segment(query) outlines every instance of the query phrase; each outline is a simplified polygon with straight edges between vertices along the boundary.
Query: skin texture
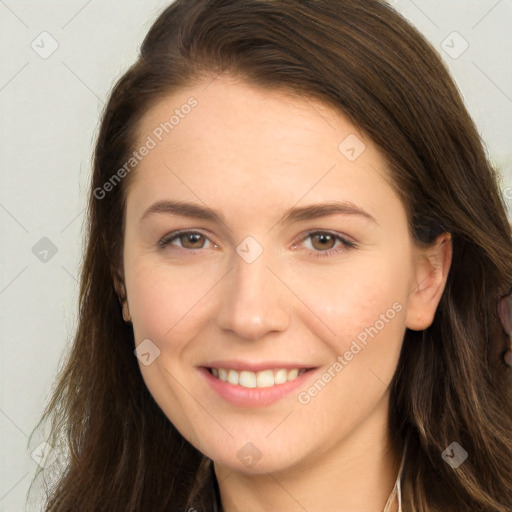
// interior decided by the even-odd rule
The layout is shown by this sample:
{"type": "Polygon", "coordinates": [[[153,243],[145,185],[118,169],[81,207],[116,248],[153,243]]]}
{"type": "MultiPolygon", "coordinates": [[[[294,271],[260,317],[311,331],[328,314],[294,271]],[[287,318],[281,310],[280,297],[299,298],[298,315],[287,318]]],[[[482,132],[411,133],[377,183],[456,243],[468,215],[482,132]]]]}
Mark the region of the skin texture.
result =
{"type": "Polygon", "coordinates": [[[405,329],[422,330],[431,324],[446,282],[451,260],[451,240],[443,234],[429,250],[416,248],[409,234],[405,209],[387,180],[385,160],[374,145],[343,116],[317,100],[303,100],[280,91],[267,92],[224,75],[171,95],[148,111],[139,126],[140,144],[192,96],[199,102],[139,163],[128,192],[123,264],[127,299],[125,314],[133,323],[136,346],[147,338],[159,348],[161,354],[149,365],[139,364],[146,385],[165,414],[188,441],[213,460],[225,511],[363,510],[381,512],[396,480],[400,454],[390,451],[387,432],[388,386],[395,372],[405,329]],[[296,395],[311,386],[313,380],[266,408],[235,407],[216,395],[196,369],[215,359],[241,359],[254,362],[273,360],[301,363],[321,368],[314,380],[348,350],[359,334],[377,322],[397,302],[402,308],[307,405],[299,402],[296,395]],[[376,224],[359,215],[334,215],[282,225],[277,223],[287,208],[331,201],[351,201],[375,217],[376,224]],[[224,214],[227,224],[159,213],[140,220],[147,207],[162,199],[188,201],[217,210],[224,214]],[[250,235],[263,247],[263,253],[250,264],[237,254],[236,247],[250,235]],[[352,162],[337,147],[351,133],[365,144],[365,150],[352,162]],[[196,242],[180,237],[162,249],[156,244],[163,236],[180,229],[190,229],[205,235],[196,242]],[[257,465],[248,468],[236,454],[249,441],[262,453],[257,465]],[[358,245],[350,249],[335,239],[324,243],[307,232],[315,230],[334,232],[358,245]],[[334,254],[322,256],[330,248],[334,254]]]}

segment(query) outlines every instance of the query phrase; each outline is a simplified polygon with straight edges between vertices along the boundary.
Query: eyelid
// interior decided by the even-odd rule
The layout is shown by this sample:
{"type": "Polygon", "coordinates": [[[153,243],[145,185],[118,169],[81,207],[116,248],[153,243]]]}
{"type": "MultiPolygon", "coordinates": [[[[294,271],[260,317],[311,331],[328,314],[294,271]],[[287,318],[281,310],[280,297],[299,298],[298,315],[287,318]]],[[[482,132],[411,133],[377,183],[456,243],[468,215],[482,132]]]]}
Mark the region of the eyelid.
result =
{"type": "MultiPolygon", "coordinates": [[[[304,241],[309,237],[316,234],[325,234],[333,236],[336,239],[338,239],[348,245],[353,244],[355,247],[356,243],[352,238],[333,230],[316,228],[318,229],[311,229],[300,235],[292,243],[292,245],[300,241],[304,241]]],[[[325,251],[318,251],[321,252],[327,252],[325,251]]]]}
{"type": "MultiPolygon", "coordinates": [[[[344,248],[342,249],[328,249],[321,251],[310,250],[317,256],[328,256],[359,247],[358,244],[349,237],[338,232],[327,229],[316,228],[307,231],[303,233],[292,242],[292,248],[299,242],[302,242],[306,240],[310,237],[316,234],[324,234],[332,236],[335,240],[340,242],[344,248]]],[[[191,234],[198,234],[210,241],[213,245],[218,247],[218,245],[210,239],[208,235],[197,229],[183,229],[168,233],[158,241],[157,245],[162,249],[165,249],[173,241],[181,236],[191,234]]],[[[192,253],[199,252],[205,248],[195,249],[189,249],[177,246],[175,246],[178,250],[192,253]]]]}
{"type": "MultiPolygon", "coordinates": [[[[195,229],[183,229],[181,230],[173,231],[163,236],[157,243],[160,248],[165,249],[167,245],[171,245],[171,242],[177,239],[181,236],[191,234],[197,234],[201,235],[206,239],[210,240],[213,245],[217,245],[215,242],[211,241],[208,235],[199,230],[195,229]]],[[[189,252],[193,252],[203,250],[201,249],[188,249],[177,246],[175,246],[179,249],[189,252]]]]}
{"type": "Polygon", "coordinates": [[[328,249],[321,251],[310,250],[312,251],[315,257],[323,257],[334,256],[340,253],[345,253],[350,250],[358,248],[358,244],[349,237],[335,231],[317,228],[315,229],[309,230],[298,238],[292,243],[292,248],[298,242],[302,242],[306,240],[310,237],[317,234],[326,234],[331,236],[342,244],[343,248],[341,249],[328,249]]]}

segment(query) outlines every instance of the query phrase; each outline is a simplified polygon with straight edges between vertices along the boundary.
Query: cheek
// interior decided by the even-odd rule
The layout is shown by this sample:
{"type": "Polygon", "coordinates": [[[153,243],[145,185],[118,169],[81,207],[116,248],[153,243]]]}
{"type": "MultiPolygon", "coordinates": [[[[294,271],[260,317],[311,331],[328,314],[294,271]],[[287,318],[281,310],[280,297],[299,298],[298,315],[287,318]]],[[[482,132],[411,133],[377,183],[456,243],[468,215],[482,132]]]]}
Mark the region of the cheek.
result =
{"type": "Polygon", "coordinates": [[[167,340],[186,340],[187,332],[190,337],[191,324],[202,310],[204,303],[201,299],[207,294],[212,285],[211,280],[201,272],[192,272],[156,262],[147,257],[147,261],[132,267],[135,271],[131,273],[127,272],[127,282],[130,312],[132,316],[136,341],[146,338],[163,341],[167,340]]]}
{"type": "Polygon", "coordinates": [[[170,305],[174,303],[175,299],[170,292],[165,292],[164,287],[152,286],[149,280],[138,280],[133,282],[129,294],[129,305],[134,331],[135,339],[137,343],[147,338],[154,340],[161,340],[165,332],[172,328],[175,321],[172,315],[169,314],[172,309],[170,305]]]}
{"type": "MultiPolygon", "coordinates": [[[[147,388],[166,416],[184,432],[193,432],[192,423],[197,412],[196,405],[181,383],[187,382],[188,356],[188,345],[191,338],[196,334],[198,327],[198,315],[204,315],[200,298],[205,295],[207,283],[200,279],[197,280],[183,269],[179,270],[147,258],[145,262],[140,261],[138,265],[126,265],[126,279],[136,347],[148,339],[156,345],[160,352],[148,366],[140,362],[139,367],[147,388]]],[[[155,348],[150,348],[152,358],[155,353],[155,348]]]]}
{"type": "MultiPolygon", "coordinates": [[[[319,379],[308,388],[304,389],[298,400],[318,424],[332,425],[345,424],[347,428],[356,423],[366,414],[376,406],[392,379],[396,369],[405,331],[405,282],[396,273],[382,272],[386,264],[379,268],[370,267],[356,279],[344,272],[333,272],[332,278],[311,289],[305,303],[312,304],[316,316],[311,317],[307,327],[322,341],[330,356],[319,379]]],[[[308,416],[303,418],[307,425],[311,420],[308,416]]]]}
{"type": "Polygon", "coordinates": [[[297,274],[295,288],[297,294],[312,311],[310,328],[316,332],[318,337],[331,340],[331,344],[338,352],[347,350],[352,340],[361,334],[360,339],[364,340],[366,331],[376,325],[382,338],[386,332],[392,336],[403,331],[403,318],[406,284],[406,273],[403,265],[397,266],[391,257],[387,258],[380,253],[379,257],[363,258],[352,265],[347,262],[330,268],[328,272],[323,268],[297,274]]]}

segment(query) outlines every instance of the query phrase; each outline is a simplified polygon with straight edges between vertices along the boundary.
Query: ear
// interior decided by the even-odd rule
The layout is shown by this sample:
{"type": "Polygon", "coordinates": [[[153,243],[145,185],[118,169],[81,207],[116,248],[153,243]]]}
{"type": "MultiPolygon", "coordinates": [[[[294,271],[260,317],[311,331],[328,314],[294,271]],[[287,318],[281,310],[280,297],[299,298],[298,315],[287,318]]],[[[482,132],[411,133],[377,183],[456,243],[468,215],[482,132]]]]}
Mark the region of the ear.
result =
{"type": "Polygon", "coordinates": [[[111,274],[113,281],[114,288],[117,296],[121,304],[126,297],[126,290],[124,282],[124,276],[120,270],[111,266],[111,274]]]}
{"type": "Polygon", "coordinates": [[[416,284],[409,293],[406,318],[406,327],[412,330],[420,331],[429,327],[432,323],[439,303],[445,287],[452,259],[452,236],[448,233],[443,233],[437,237],[430,247],[417,249],[414,280],[416,284]]]}
{"type": "Polygon", "coordinates": [[[124,277],[122,272],[118,269],[111,266],[111,273],[113,281],[114,288],[119,301],[122,307],[122,315],[125,322],[131,321],[131,317],[129,311],[126,289],[124,282],[124,277]]]}

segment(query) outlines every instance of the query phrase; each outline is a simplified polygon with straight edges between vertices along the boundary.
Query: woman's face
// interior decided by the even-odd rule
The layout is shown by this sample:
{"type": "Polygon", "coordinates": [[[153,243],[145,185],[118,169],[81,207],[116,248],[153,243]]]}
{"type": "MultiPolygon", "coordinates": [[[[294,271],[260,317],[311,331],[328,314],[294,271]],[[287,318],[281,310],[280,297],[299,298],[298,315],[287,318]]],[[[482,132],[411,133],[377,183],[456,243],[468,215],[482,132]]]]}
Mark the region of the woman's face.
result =
{"type": "MultiPolygon", "coordinates": [[[[139,163],[127,195],[124,271],[127,296],[142,375],[148,388],[162,410],[187,440],[210,458],[236,471],[262,472],[312,466],[316,459],[334,454],[344,441],[365,431],[366,438],[381,439],[386,427],[388,387],[395,371],[406,327],[422,330],[430,325],[446,279],[411,242],[403,205],[387,181],[385,162],[373,143],[344,117],[317,101],[298,99],[280,92],[269,92],[222,77],[167,97],[148,112],[139,126],[139,163]],[[192,205],[178,211],[170,202],[192,205]],[[179,230],[192,231],[190,235],[171,235],[179,230]],[[168,202],[156,210],[151,208],[158,202],[168,202]],[[206,369],[216,368],[217,378],[206,369]],[[158,244],[166,236],[168,245],[158,244]]],[[[438,260],[449,266],[450,254],[438,260]]]]}

